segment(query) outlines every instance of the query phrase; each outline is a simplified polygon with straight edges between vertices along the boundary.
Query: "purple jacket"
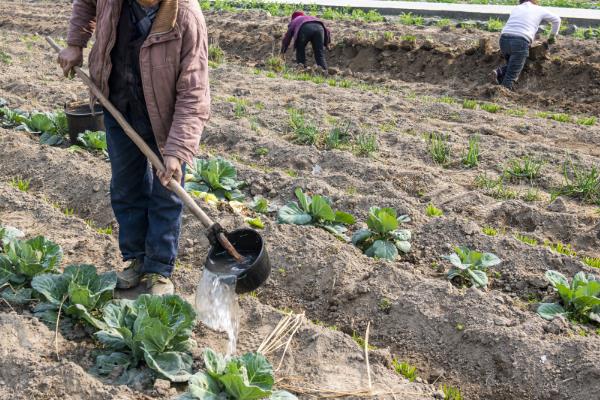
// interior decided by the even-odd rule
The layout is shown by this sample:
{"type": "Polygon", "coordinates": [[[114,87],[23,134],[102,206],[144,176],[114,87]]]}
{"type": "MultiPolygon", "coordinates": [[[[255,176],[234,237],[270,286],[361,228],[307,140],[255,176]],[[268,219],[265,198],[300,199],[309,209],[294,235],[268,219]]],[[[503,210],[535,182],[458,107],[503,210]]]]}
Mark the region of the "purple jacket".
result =
{"type": "Polygon", "coordinates": [[[289,23],[287,31],[282,41],[282,47],[281,52],[284,53],[286,52],[292,39],[294,40],[294,46],[296,41],[298,33],[300,30],[303,24],[310,22],[318,22],[323,26],[325,34],[324,43],[325,47],[329,46],[331,39],[331,34],[329,30],[322,21],[312,16],[300,16],[297,17],[289,23]]]}

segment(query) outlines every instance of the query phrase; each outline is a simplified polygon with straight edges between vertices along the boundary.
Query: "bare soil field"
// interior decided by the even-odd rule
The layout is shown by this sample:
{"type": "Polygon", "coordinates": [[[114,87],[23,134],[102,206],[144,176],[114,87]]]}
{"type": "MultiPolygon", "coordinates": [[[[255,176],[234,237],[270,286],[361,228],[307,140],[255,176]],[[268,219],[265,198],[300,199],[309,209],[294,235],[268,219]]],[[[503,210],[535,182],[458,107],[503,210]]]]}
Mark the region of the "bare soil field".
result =
{"type": "MultiPolygon", "coordinates": [[[[287,309],[308,316],[277,374],[278,383],[303,398],[323,398],[336,392],[348,392],[346,398],[441,399],[440,384],[460,387],[464,399],[509,400],[600,400],[600,334],[593,325],[579,325],[558,319],[549,322],[536,315],[537,302],[554,294],[543,273],[551,268],[571,278],[576,272],[599,273],[582,261],[583,257],[600,257],[600,217],[597,205],[562,196],[550,203],[552,191],[563,184],[562,165],[568,159],[585,169],[599,165],[600,125],[576,124],[577,119],[600,114],[600,45],[594,41],[561,40],[544,58],[532,61],[513,94],[488,83],[488,72],[500,61],[495,34],[473,31],[340,22],[331,23],[335,45],[329,54],[335,85],[298,80],[296,76],[267,71],[265,61],[277,50],[286,22],[262,12],[205,12],[211,41],[225,50],[225,62],[211,69],[212,116],[203,136],[199,156],[218,155],[231,159],[246,184],[246,198],[260,194],[279,207],[293,199],[294,188],[330,196],[336,208],[351,213],[364,222],[371,206],[391,207],[411,217],[412,251],[393,262],[369,258],[357,248],[316,227],[278,224],[274,214],[262,219],[273,267],[272,275],[255,296],[243,296],[239,351],[255,350],[287,309]],[[361,156],[351,147],[329,150],[320,142],[310,146],[295,143],[289,120],[289,108],[299,110],[324,133],[343,122],[354,136],[375,135],[379,149],[369,157],[361,156]],[[504,261],[493,269],[488,290],[458,287],[445,278],[449,264],[441,258],[459,244],[495,254],[504,261]],[[543,161],[540,177],[531,181],[505,181],[502,187],[480,184],[500,177],[511,160],[526,157],[543,161]],[[374,397],[359,393],[368,385],[363,351],[352,339],[353,332],[363,335],[369,322],[374,397]],[[451,159],[443,166],[431,161],[428,134],[446,134],[451,159]],[[471,137],[478,136],[481,152],[478,165],[468,169],[461,161],[471,137]],[[416,365],[419,379],[412,383],[391,369],[392,357],[416,365]],[[556,253],[543,242],[570,244],[578,256],[556,253]],[[445,213],[435,219],[424,212],[430,202],[445,213]],[[515,238],[523,234],[539,243],[533,246],[515,238]],[[481,104],[470,110],[462,101],[471,99],[481,104]],[[416,45],[402,43],[406,35],[416,36],[416,45]],[[565,112],[571,122],[548,118],[565,112]],[[498,105],[496,112],[487,111],[482,104],[498,105]]],[[[23,230],[29,236],[41,234],[62,245],[67,263],[93,263],[102,271],[120,268],[116,227],[109,200],[110,165],[100,156],[41,145],[34,135],[0,127],[0,222],[23,230]],[[7,184],[14,176],[31,180],[29,192],[20,191],[7,184]],[[90,228],[90,220],[97,226],[113,226],[113,235],[101,235],[90,228]],[[69,217],[60,210],[66,208],[75,210],[69,217]]],[[[31,316],[30,311],[0,303],[0,399],[129,399],[172,398],[185,387],[166,387],[145,382],[126,387],[88,373],[94,359],[94,344],[87,338],[58,335],[31,316]]],[[[71,99],[85,99],[88,93],[82,83],[61,78],[54,54],[40,35],[65,36],[71,2],[6,0],[0,3],[0,49],[10,60],[0,65],[0,95],[11,107],[29,110],[55,110],[71,99]]],[[[178,265],[173,278],[179,295],[191,300],[209,247],[199,221],[185,213],[178,265]]],[[[199,346],[194,356],[196,370],[201,364],[200,350],[205,345],[224,350],[225,338],[199,325],[194,334],[199,346]]],[[[245,224],[244,217],[224,205],[205,209],[229,230],[245,224]]]]}

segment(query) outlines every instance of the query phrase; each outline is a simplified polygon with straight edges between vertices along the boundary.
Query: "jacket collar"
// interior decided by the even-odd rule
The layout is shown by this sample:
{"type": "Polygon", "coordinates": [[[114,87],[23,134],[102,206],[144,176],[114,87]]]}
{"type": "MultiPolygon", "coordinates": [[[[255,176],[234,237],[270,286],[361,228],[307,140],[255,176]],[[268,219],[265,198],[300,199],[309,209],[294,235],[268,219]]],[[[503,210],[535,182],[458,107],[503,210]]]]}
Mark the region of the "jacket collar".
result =
{"type": "Polygon", "coordinates": [[[178,4],[180,0],[162,0],[158,11],[156,17],[154,21],[149,35],[162,34],[170,31],[175,27],[178,11],[178,4]]]}

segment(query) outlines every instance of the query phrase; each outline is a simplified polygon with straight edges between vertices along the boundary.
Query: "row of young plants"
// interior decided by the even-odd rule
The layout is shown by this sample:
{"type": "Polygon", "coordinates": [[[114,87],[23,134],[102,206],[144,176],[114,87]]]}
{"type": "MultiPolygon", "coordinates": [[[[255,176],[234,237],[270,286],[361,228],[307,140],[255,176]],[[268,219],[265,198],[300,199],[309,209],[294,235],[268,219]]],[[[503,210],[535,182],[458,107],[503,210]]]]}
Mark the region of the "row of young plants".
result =
{"type": "MultiPolygon", "coordinates": [[[[346,235],[348,228],[357,222],[353,215],[333,208],[332,202],[328,197],[316,194],[311,196],[304,193],[301,188],[295,188],[296,201],[292,201],[277,210],[277,222],[283,224],[306,225],[316,226],[331,233],[341,240],[350,241],[370,257],[391,260],[395,260],[400,253],[405,254],[411,250],[410,241],[412,237],[410,230],[400,228],[401,224],[411,221],[407,215],[398,216],[395,209],[387,208],[371,207],[366,222],[366,227],[355,231],[351,238],[346,235]]],[[[567,293],[566,289],[555,284],[561,275],[554,271],[549,271],[545,274],[559,292],[562,300],[558,303],[540,305],[539,314],[547,320],[551,316],[569,316],[583,322],[599,322],[600,304],[600,284],[595,277],[582,272],[576,275],[571,286],[571,294],[567,293]]],[[[223,200],[242,199],[239,195],[232,196],[231,193],[238,192],[243,183],[237,180],[237,174],[232,164],[222,159],[217,158],[210,160],[198,160],[200,174],[196,171],[186,187],[192,193],[198,189],[213,194],[223,200]],[[207,170],[208,165],[214,166],[207,170]],[[220,176],[217,171],[223,172],[220,176]]],[[[444,257],[452,266],[447,274],[447,278],[457,284],[484,288],[488,286],[488,268],[499,265],[502,261],[493,253],[482,253],[462,246],[456,247],[454,253],[444,257]]],[[[266,199],[258,197],[249,205],[255,212],[264,214],[275,210],[270,208],[266,199]]],[[[432,216],[439,216],[442,212],[430,203],[426,213],[432,216]]],[[[547,244],[556,251],[560,251],[563,246],[547,244]]],[[[565,286],[566,277],[561,282],[565,286]]]]}
{"type": "MultiPolygon", "coordinates": [[[[40,143],[51,146],[60,146],[65,144],[68,131],[67,119],[64,111],[44,112],[28,112],[18,109],[12,109],[6,106],[6,102],[0,98],[0,126],[39,135],[40,143]]],[[[107,145],[105,132],[99,131],[86,131],[78,135],[77,144],[69,147],[69,151],[78,151],[82,149],[100,153],[107,157],[107,145]]]]}
{"type": "Polygon", "coordinates": [[[115,271],[98,274],[95,266],[85,264],[69,265],[59,272],[63,251],[57,244],[41,236],[25,240],[22,232],[10,227],[0,227],[0,296],[10,303],[23,305],[32,304],[34,316],[56,329],[68,329],[76,324],[81,324],[101,348],[92,372],[100,375],[121,374],[117,381],[122,384],[130,383],[143,363],[158,376],[174,382],[189,382],[188,390],[180,399],[236,399],[243,400],[266,399],[296,399],[289,392],[273,390],[274,382],[273,369],[264,356],[257,353],[247,353],[239,357],[224,358],[210,349],[204,351],[205,370],[192,375],[192,358],[190,351],[196,344],[191,335],[196,322],[196,314],[192,306],[177,295],[157,296],[142,294],[135,300],[113,299],[117,279],[115,271]]]}

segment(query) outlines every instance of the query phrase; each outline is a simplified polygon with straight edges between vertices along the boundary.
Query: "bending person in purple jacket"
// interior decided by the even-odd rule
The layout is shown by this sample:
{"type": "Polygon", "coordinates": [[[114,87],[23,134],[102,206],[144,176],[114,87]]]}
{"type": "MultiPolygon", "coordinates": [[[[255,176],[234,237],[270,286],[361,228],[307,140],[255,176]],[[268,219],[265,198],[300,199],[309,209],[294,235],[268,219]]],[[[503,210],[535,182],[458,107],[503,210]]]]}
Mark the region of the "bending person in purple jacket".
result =
{"type": "Polygon", "coordinates": [[[311,43],[316,62],[322,69],[327,70],[327,64],[325,59],[324,48],[329,46],[331,39],[330,31],[326,27],[323,22],[314,17],[305,15],[302,11],[295,11],[292,15],[287,31],[282,41],[281,53],[285,54],[293,38],[296,51],[296,62],[300,64],[306,65],[306,57],[305,48],[309,41],[311,43]]]}

